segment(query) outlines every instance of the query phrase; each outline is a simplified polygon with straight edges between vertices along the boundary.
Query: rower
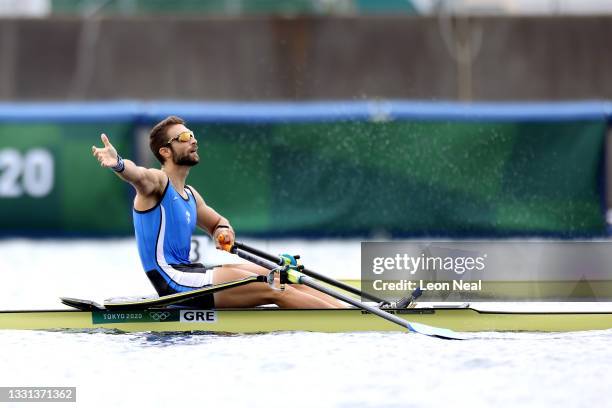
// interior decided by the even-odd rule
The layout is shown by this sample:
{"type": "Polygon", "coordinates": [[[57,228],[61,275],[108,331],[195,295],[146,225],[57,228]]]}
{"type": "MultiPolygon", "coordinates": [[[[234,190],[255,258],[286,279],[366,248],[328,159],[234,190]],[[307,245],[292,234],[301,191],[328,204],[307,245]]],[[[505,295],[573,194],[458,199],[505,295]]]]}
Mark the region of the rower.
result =
{"type": "MultiPolygon", "coordinates": [[[[92,153],[102,166],[113,170],[118,177],[132,185],[136,191],[133,212],[134,225],[139,254],[146,274],[160,296],[164,296],[191,291],[211,285],[268,274],[266,269],[256,265],[239,264],[218,266],[210,268],[188,262],[192,234],[196,225],[212,236],[217,248],[228,251],[234,244],[235,237],[234,230],[228,219],[224,217],[207,204],[195,188],[185,183],[191,168],[199,163],[198,144],[196,137],[181,118],[170,116],[154,126],[150,133],[149,144],[152,151],[161,164],[161,169],[139,167],[135,163],[120,156],[105,134],[100,135],[104,147],[92,147],[92,153]]],[[[274,291],[266,282],[256,282],[199,297],[183,305],[208,309],[214,307],[221,308],[252,307],[271,303],[286,308],[329,308],[342,307],[342,303],[328,295],[302,285],[293,285],[282,291],[274,291]]]]}

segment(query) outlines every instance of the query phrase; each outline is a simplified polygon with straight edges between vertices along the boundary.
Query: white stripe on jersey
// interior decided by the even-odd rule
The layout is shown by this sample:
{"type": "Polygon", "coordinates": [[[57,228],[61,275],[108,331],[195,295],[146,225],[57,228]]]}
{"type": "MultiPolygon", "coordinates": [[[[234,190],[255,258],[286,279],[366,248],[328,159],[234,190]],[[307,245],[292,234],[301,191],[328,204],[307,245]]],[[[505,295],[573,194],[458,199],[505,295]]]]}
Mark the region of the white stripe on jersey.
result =
{"type": "Polygon", "coordinates": [[[161,216],[161,221],[160,230],[157,242],[156,255],[156,259],[158,264],[161,268],[170,278],[173,281],[180,285],[192,287],[195,288],[213,284],[213,270],[209,270],[205,273],[200,273],[182,272],[175,269],[167,263],[164,254],[164,244],[165,236],[166,218],[164,206],[160,204],[161,216]]]}

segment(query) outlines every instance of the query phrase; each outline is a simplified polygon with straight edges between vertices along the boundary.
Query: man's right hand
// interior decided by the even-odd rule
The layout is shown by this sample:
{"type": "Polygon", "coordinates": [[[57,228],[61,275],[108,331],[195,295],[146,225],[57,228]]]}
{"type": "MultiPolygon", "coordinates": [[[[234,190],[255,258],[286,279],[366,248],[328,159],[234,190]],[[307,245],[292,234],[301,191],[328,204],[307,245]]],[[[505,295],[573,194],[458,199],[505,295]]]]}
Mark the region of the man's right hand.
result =
{"type": "Polygon", "coordinates": [[[92,151],[93,155],[99,162],[102,167],[110,168],[115,167],[118,163],[118,155],[116,150],[110,142],[108,138],[105,134],[101,134],[101,140],[105,147],[99,148],[92,146],[92,151]]]}

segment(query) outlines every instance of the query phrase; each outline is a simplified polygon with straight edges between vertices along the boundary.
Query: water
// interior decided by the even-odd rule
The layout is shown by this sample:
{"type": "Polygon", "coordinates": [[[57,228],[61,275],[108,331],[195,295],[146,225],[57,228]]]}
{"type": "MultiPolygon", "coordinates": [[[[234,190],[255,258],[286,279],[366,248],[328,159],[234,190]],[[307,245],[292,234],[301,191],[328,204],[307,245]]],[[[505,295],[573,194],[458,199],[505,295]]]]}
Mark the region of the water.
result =
{"type": "MultiPolygon", "coordinates": [[[[0,331],[0,386],[77,386],[77,406],[176,407],[197,405],[207,407],[432,407],[612,407],[609,388],[612,383],[612,330],[574,333],[481,333],[468,341],[446,341],[408,333],[360,333],[356,334],[286,333],[252,335],[170,334],[94,332],[54,332],[0,331]]],[[[103,299],[105,295],[147,293],[151,291],[143,275],[125,270],[138,262],[128,242],[53,242],[7,241],[0,243],[0,269],[4,282],[1,292],[3,310],[16,304],[33,306],[54,302],[57,296],[88,293],[103,299]],[[121,293],[117,293],[116,282],[123,282],[121,293]],[[107,250],[116,255],[109,260],[107,250]]]]}
{"type": "Polygon", "coordinates": [[[482,334],[480,339],[465,341],[443,341],[413,334],[385,334],[373,333],[351,334],[291,333],[233,336],[205,335],[178,335],[38,332],[14,331],[2,333],[1,385],[51,385],[76,386],[78,406],[181,406],[200,404],[204,406],[303,407],[314,405],[325,407],[417,407],[463,406],[476,407],[505,406],[538,407],[548,406],[591,407],[612,406],[609,397],[612,331],[566,334],[482,334]]]}

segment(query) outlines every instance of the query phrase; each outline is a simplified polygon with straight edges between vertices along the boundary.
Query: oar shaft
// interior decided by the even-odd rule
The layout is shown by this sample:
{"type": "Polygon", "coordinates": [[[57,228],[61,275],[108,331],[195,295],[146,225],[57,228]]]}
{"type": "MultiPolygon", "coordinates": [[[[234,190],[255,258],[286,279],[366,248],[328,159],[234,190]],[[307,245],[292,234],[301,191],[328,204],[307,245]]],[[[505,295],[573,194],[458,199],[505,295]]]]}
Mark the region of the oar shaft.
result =
{"type": "Polygon", "coordinates": [[[277,268],[280,266],[266,259],[262,259],[262,258],[240,249],[235,246],[234,250],[233,250],[235,254],[242,258],[255,264],[263,267],[269,270],[272,270],[277,268]]]}
{"type": "MultiPolygon", "coordinates": [[[[389,302],[376,296],[359,290],[351,286],[306,268],[304,268],[299,271],[306,275],[341,289],[347,292],[378,303],[388,304],[389,302]]],[[[273,263],[282,267],[284,261],[281,257],[273,255],[252,247],[240,242],[236,242],[233,247],[236,248],[241,249],[273,263]]]]}
{"type": "Polygon", "coordinates": [[[350,297],[332,290],[318,283],[310,277],[302,276],[300,279],[300,283],[322,292],[352,305],[358,308],[362,309],[401,326],[409,331],[409,323],[405,320],[398,317],[397,316],[377,308],[358,301],[350,297]]]}
{"type": "MultiPolygon", "coordinates": [[[[409,323],[403,319],[375,307],[363,303],[343,294],[330,289],[320,284],[308,276],[302,275],[298,282],[335,298],[343,301],[356,307],[367,311],[394,323],[395,323],[409,330],[409,323]]],[[[236,249],[236,254],[240,257],[254,263],[267,269],[274,269],[279,266],[270,261],[251,254],[240,249],[236,249]]]]}

